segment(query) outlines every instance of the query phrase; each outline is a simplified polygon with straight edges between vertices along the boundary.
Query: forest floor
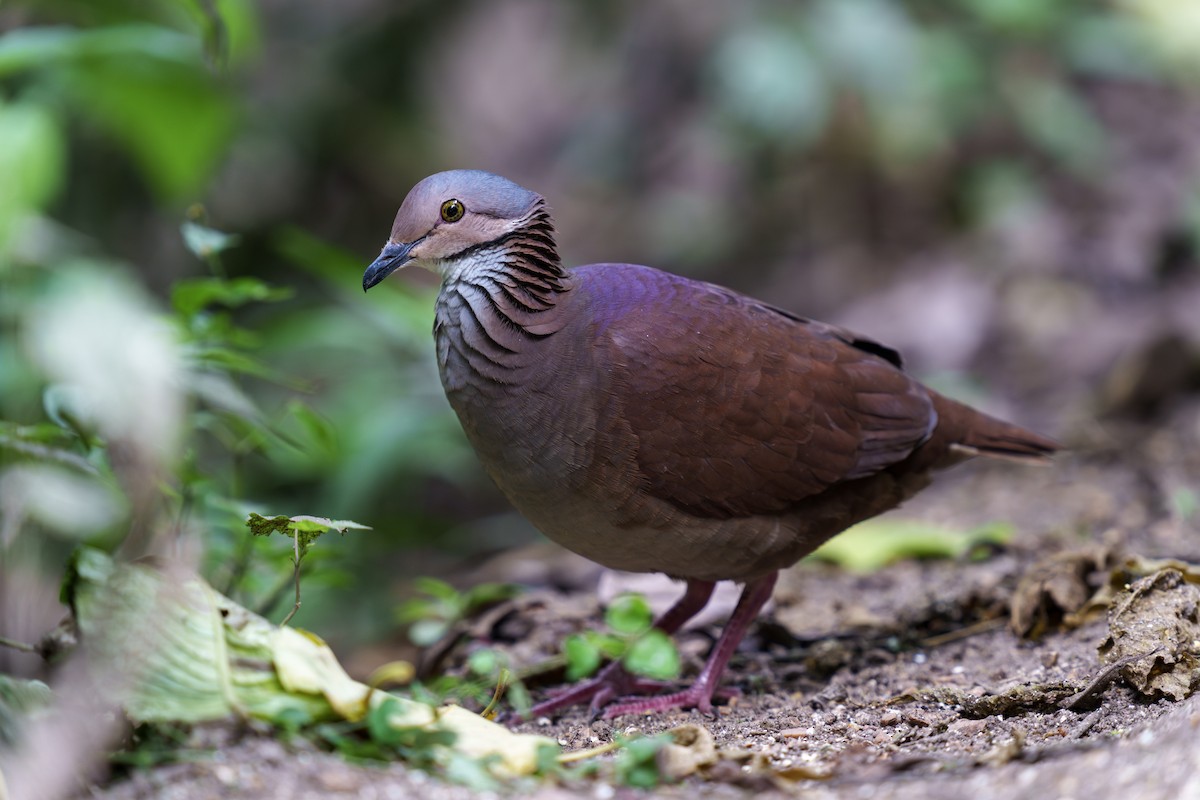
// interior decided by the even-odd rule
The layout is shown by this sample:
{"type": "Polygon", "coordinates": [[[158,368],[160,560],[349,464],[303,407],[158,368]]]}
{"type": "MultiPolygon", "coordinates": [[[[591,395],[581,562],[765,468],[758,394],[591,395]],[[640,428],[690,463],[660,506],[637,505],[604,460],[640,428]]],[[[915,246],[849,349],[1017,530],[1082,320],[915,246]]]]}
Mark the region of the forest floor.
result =
{"type": "MultiPolygon", "coordinates": [[[[1129,423],[1078,433],[1073,450],[1047,469],[1002,463],[974,463],[945,474],[925,493],[892,515],[964,530],[1002,520],[1016,531],[1008,542],[974,558],[903,560],[864,575],[817,562],[803,562],[782,576],[774,600],[731,664],[724,681],[742,692],[713,718],[690,712],[589,722],[585,710],[523,724],[518,729],[553,737],[568,751],[594,747],[622,733],[655,733],[684,726],[694,744],[663,756],[678,780],[647,791],[612,785],[602,779],[518,784],[507,793],[547,800],[565,797],[667,797],[960,798],[1200,798],[1200,698],[1188,696],[1200,677],[1195,575],[1171,587],[1161,581],[1139,596],[1150,605],[1112,622],[1125,584],[1156,568],[1149,558],[1200,562],[1194,488],[1200,486],[1200,406],[1192,405],[1152,430],[1129,423]],[[1067,611],[1110,584],[1118,597],[1072,616],[1067,611]],[[1011,621],[1014,605],[1022,625],[1043,631],[1036,640],[1014,634],[1011,621]],[[1120,654],[1132,656],[1123,671],[1109,668],[1120,654]],[[1106,661],[1099,648],[1111,636],[1115,643],[1106,661]]],[[[263,734],[223,731],[209,758],[137,771],[89,794],[109,800],[290,797],[466,799],[489,795],[401,766],[361,767],[301,742],[287,743],[263,734]]],[[[466,647],[483,640],[524,664],[556,652],[566,634],[601,622],[596,588],[585,581],[576,590],[534,590],[474,623],[466,647]]],[[[686,674],[694,674],[720,626],[707,622],[678,636],[686,674]]],[[[530,686],[541,697],[549,685],[530,686]]]]}

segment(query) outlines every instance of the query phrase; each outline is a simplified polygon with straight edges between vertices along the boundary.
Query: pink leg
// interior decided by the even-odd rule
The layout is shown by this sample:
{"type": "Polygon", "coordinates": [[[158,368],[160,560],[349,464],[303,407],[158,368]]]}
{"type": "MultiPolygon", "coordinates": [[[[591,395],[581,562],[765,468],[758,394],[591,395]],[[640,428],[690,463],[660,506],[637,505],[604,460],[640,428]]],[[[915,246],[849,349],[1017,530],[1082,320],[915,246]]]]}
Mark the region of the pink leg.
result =
{"type": "Polygon", "coordinates": [[[697,680],[686,690],[672,694],[632,700],[606,707],[603,717],[611,719],[620,715],[654,713],[672,709],[696,708],[707,715],[713,713],[712,699],[721,675],[749,626],[770,597],[777,578],[777,571],[746,585],[733,615],[725,628],[697,680]]]}
{"type": "MultiPolygon", "coordinates": [[[[531,708],[529,713],[531,717],[546,716],[554,712],[586,701],[594,714],[615,697],[660,690],[667,684],[639,678],[631,674],[618,661],[609,664],[595,677],[563,692],[531,708]]],[[[670,635],[676,632],[705,606],[710,598],[715,586],[713,582],[688,580],[684,595],[655,623],[655,627],[670,635]]]]}

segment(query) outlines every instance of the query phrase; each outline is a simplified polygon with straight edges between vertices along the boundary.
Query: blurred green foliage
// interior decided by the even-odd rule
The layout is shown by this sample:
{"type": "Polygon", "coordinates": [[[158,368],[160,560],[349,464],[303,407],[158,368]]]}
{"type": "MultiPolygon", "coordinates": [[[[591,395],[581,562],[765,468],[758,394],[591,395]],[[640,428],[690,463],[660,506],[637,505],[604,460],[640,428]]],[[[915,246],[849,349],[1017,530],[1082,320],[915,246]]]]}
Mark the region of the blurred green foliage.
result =
{"type": "Polygon", "coordinates": [[[616,597],[606,610],[605,619],[608,631],[591,630],[568,636],[563,644],[567,677],[571,682],[594,674],[606,659],[618,660],[633,674],[659,680],[672,680],[679,676],[681,665],[679,655],[670,636],[656,628],[652,628],[653,616],[650,607],[641,595],[627,594],[616,597]]]}
{"type": "Polygon", "coordinates": [[[408,626],[408,636],[414,644],[422,647],[432,645],[448,633],[455,624],[467,618],[472,614],[515,596],[520,589],[512,584],[486,583],[477,584],[464,591],[459,591],[445,581],[428,577],[416,578],[413,585],[416,595],[400,604],[396,610],[397,621],[408,626]]]}
{"type": "Polygon", "coordinates": [[[250,0],[9,0],[0,9],[0,567],[9,586],[19,572],[52,582],[77,541],[136,550],[151,523],[171,541],[200,543],[213,583],[254,602],[272,598],[289,575],[286,552],[242,529],[247,512],[354,518],[375,529],[312,553],[319,567],[299,623],[353,638],[380,637],[392,627],[396,581],[529,536],[482,475],[441,395],[429,335],[436,287],[418,275],[362,297],[359,279],[406,188],[429,171],[481,165],[545,190],[574,187],[553,197],[567,252],[658,261],[741,283],[818,246],[886,237],[888,210],[930,239],[988,222],[1038,198],[1054,181],[1096,181],[1111,153],[1110,131],[1092,100],[1097,85],[1119,84],[1190,93],[1197,82],[1200,20],[1166,0],[1136,3],[1023,0],[815,0],[803,3],[583,4],[540,2],[257,4],[250,0]]]}

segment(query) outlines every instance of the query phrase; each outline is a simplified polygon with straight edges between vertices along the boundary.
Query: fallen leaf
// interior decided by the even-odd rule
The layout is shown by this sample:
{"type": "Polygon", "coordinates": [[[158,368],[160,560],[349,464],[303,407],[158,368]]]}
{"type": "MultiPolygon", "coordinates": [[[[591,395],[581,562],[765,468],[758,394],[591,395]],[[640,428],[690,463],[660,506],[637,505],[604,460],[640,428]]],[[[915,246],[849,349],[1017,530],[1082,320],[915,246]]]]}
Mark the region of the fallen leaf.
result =
{"type": "Polygon", "coordinates": [[[660,772],[663,776],[672,780],[677,780],[695,773],[702,768],[712,767],[719,759],[713,735],[703,726],[692,724],[685,724],[667,731],[672,740],[655,754],[660,772]]]}
{"type": "Polygon", "coordinates": [[[833,562],[851,571],[863,573],[874,572],[892,562],[906,558],[957,558],[984,544],[1003,544],[1012,538],[1012,526],[1000,523],[993,523],[964,532],[916,521],[876,518],[855,525],[822,545],[809,558],[833,562]]]}
{"type": "Polygon", "coordinates": [[[1054,554],[1039,561],[1029,568],[1021,578],[1011,600],[1010,627],[1016,635],[1037,639],[1060,623],[1065,623],[1089,601],[1103,581],[1093,578],[1094,573],[1105,568],[1109,559],[1108,551],[1100,548],[1089,548],[1054,554]]]}
{"type": "Polygon", "coordinates": [[[1109,613],[1109,635],[1099,648],[1102,661],[1110,663],[1139,654],[1154,651],[1153,656],[1134,660],[1122,667],[1122,676],[1140,693],[1150,699],[1168,697],[1178,701],[1190,696],[1200,684],[1200,587],[1179,569],[1167,568],[1133,582],[1115,601],[1109,613]]]}
{"type": "Polygon", "coordinates": [[[1026,736],[1023,730],[1018,727],[1012,727],[1010,738],[993,746],[990,750],[979,758],[980,763],[992,766],[1001,766],[1009,763],[1020,757],[1024,747],[1026,736]]]}
{"type": "Polygon", "coordinates": [[[84,548],[76,558],[67,583],[80,632],[109,659],[119,673],[131,676],[121,705],[137,721],[190,723],[248,716],[281,725],[340,719],[355,721],[386,700],[392,703],[388,722],[396,728],[422,727],[453,733],[452,752],[475,758],[485,758],[497,776],[530,774],[537,770],[539,748],[556,745],[545,737],[517,733],[455,705],[436,707],[373,689],[349,677],[325,642],[310,632],[275,625],[220,594],[195,574],[169,581],[158,569],[144,564],[115,564],[106,554],[84,548]]]}

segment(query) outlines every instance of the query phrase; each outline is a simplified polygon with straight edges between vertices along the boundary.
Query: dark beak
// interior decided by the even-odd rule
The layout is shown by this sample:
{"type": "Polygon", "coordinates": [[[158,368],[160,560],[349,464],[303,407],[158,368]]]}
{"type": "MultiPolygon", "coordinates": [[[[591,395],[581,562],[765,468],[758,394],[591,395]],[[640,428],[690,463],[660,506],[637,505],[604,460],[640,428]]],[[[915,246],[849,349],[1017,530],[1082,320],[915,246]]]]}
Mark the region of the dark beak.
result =
{"type": "Polygon", "coordinates": [[[396,243],[388,242],[383,248],[379,256],[366,270],[363,277],[363,288],[365,292],[383,280],[390,274],[407,263],[409,251],[422,240],[419,239],[410,243],[396,243]]]}

